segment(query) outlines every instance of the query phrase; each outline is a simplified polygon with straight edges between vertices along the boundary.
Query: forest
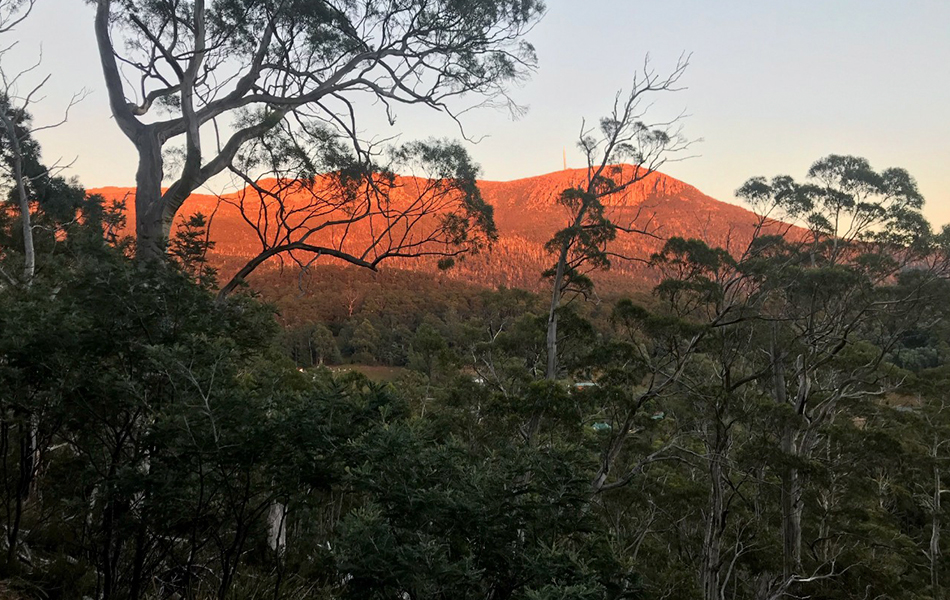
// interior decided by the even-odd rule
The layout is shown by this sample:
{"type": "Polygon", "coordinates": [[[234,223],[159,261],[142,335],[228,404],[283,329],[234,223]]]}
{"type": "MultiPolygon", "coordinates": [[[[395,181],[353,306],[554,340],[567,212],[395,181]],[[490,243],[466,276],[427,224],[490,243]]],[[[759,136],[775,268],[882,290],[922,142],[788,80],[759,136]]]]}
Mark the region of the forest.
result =
{"type": "MultiPolygon", "coordinates": [[[[251,0],[90,1],[112,115],[140,158],[135,195],[127,205],[85,190],[63,166],[45,160],[31,112],[38,97],[4,75],[0,105],[0,490],[0,598],[50,600],[324,600],[945,599],[950,585],[950,513],[941,502],[950,474],[950,230],[931,227],[917,183],[903,168],[875,169],[865,158],[828,153],[800,176],[749,177],[735,192],[756,220],[727,244],[663,233],[624,195],[691,144],[675,123],[646,119],[652,97],[675,90],[689,59],[664,76],[649,68],[577,142],[588,161],[585,177],[550,198],[564,221],[545,246],[547,265],[533,290],[475,285],[440,275],[471,255],[490,256],[498,231],[464,145],[442,139],[381,149],[361,138],[351,97],[368,92],[388,106],[419,103],[453,118],[457,96],[497,96],[535,67],[527,35],[546,8],[535,0],[406,0],[354,2],[251,0]],[[261,245],[227,273],[215,261],[214,216],[190,211],[188,197],[223,171],[245,183],[245,196],[229,197],[261,245]],[[625,260],[650,273],[647,288],[599,290],[597,278],[625,260]],[[645,238],[655,250],[627,257],[617,242],[645,238]],[[439,272],[401,270],[413,260],[436,260],[439,272]],[[413,165],[426,175],[408,182],[400,177],[413,165]],[[120,64],[142,80],[120,76],[120,64]]],[[[0,0],[0,36],[11,36],[34,3],[0,0]]]]}

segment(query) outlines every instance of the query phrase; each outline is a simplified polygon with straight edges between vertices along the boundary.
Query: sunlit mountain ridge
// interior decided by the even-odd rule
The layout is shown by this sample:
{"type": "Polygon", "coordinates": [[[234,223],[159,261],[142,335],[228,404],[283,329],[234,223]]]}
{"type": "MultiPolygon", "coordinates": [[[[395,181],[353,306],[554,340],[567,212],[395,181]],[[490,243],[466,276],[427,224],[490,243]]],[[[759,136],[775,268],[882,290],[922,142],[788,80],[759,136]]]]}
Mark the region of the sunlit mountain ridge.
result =
{"type": "MultiPolygon", "coordinates": [[[[642,261],[661,248],[664,240],[674,236],[702,239],[711,245],[740,252],[750,240],[759,219],[754,213],[739,206],[714,199],[691,185],[659,172],[655,172],[606,201],[611,220],[618,224],[634,225],[648,233],[621,233],[612,245],[612,252],[635,260],[613,259],[609,271],[595,274],[594,279],[601,289],[615,291],[641,289],[655,282],[656,275],[642,261]]],[[[478,185],[484,199],[493,206],[498,238],[489,250],[465,257],[440,276],[488,287],[506,286],[537,290],[543,285],[540,274],[553,262],[544,245],[554,233],[569,223],[569,213],[558,201],[561,191],[568,187],[581,185],[586,181],[587,169],[570,169],[509,181],[479,181],[478,185]]],[[[242,197],[250,197],[245,190],[220,196],[195,194],[187,200],[176,219],[176,227],[186,218],[198,212],[213,216],[210,238],[216,243],[210,257],[224,281],[248,260],[260,252],[261,244],[254,229],[243,217],[236,205],[242,197]]],[[[332,232],[314,238],[314,243],[349,248],[365,248],[372,234],[366,227],[358,226],[348,229],[345,240],[332,232]]],[[[125,204],[128,210],[128,235],[134,229],[133,188],[105,187],[87,191],[125,204]]],[[[419,258],[394,258],[379,267],[439,273],[434,257],[419,258]]],[[[397,183],[410,195],[425,184],[425,180],[402,176],[397,183]]],[[[344,209],[340,208],[321,217],[327,219],[345,217],[344,209]]],[[[287,208],[304,201],[289,194],[285,201],[287,208]]],[[[275,258],[264,264],[262,270],[273,269],[281,263],[275,258]]],[[[321,257],[321,261],[332,264],[335,259],[321,257]]],[[[623,173],[629,173],[630,166],[623,166],[623,173]]]]}

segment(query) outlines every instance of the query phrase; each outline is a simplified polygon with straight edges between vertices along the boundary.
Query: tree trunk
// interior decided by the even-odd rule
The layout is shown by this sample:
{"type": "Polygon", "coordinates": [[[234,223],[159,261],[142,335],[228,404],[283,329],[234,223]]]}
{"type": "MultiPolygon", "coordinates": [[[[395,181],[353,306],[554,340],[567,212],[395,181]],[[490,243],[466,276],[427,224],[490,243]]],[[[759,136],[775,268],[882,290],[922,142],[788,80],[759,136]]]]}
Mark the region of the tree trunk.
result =
{"type": "Polygon", "coordinates": [[[24,259],[23,276],[25,283],[29,286],[35,273],[35,251],[28,194],[25,186],[22,150],[13,117],[10,113],[11,107],[5,103],[0,118],[10,144],[12,164],[20,212],[24,249],[24,259]]]}
{"type": "MultiPolygon", "coordinates": [[[[798,468],[790,466],[786,469],[782,483],[783,552],[784,560],[784,575],[786,580],[801,571],[802,515],[802,490],[800,473],[798,468]]],[[[794,456],[794,448],[789,447],[788,442],[783,440],[783,450],[787,456],[794,456]]],[[[786,441],[791,439],[791,432],[786,432],[786,441]]]]}
{"type": "MultiPolygon", "coordinates": [[[[547,323],[546,340],[546,362],[545,379],[549,381],[556,381],[558,371],[557,342],[558,309],[561,299],[563,283],[571,241],[565,241],[559,252],[552,283],[552,293],[547,323]]],[[[540,410],[536,410],[529,421],[527,429],[527,438],[530,444],[534,439],[540,427],[541,415],[540,410]]],[[[575,226],[582,220],[586,206],[581,209],[574,222],[575,226]]]]}
{"type": "Polygon", "coordinates": [[[557,330],[558,318],[557,309],[559,304],[560,298],[559,290],[557,288],[560,282],[556,280],[555,287],[555,291],[552,298],[547,326],[546,344],[547,358],[545,378],[550,381],[556,380],[558,367],[557,360],[557,330]]]}
{"type": "MultiPolygon", "coordinates": [[[[563,291],[563,281],[566,274],[569,252],[576,238],[571,237],[563,242],[559,252],[552,284],[552,297],[549,309],[546,344],[547,354],[546,379],[550,381],[556,380],[558,368],[557,351],[557,332],[558,316],[557,311],[559,307],[563,291]]],[[[589,207],[586,199],[578,210],[571,227],[577,228],[581,225],[589,207]]]]}
{"type": "MultiPolygon", "coordinates": [[[[788,465],[781,470],[781,498],[783,547],[783,575],[786,580],[799,571],[801,563],[801,488],[800,475],[796,466],[788,465]]],[[[774,398],[777,404],[788,406],[788,401],[785,370],[785,354],[780,349],[777,326],[773,326],[771,341],[773,388],[774,398]]],[[[783,428],[781,446],[786,461],[796,455],[793,423],[784,423],[783,428]]]]}
{"type": "Polygon", "coordinates": [[[934,445],[932,450],[934,487],[932,513],[931,534],[929,554],[932,594],[934,598],[941,598],[939,576],[940,540],[940,533],[941,524],[940,520],[941,500],[941,479],[937,457],[940,440],[935,436],[934,445]]]}
{"type": "Polygon", "coordinates": [[[24,242],[24,259],[23,276],[27,286],[31,283],[35,273],[35,252],[30,210],[28,197],[25,187],[22,169],[22,158],[19,153],[18,143],[14,153],[15,176],[17,180],[17,189],[20,205],[22,227],[24,242]]]}
{"type": "Polygon", "coordinates": [[[268,541],[270,548],[278,554],[282,553],[286,545],[286,528],[287,506],[280,502],[275,501],[270,506],[267,519],[268,527],[268,541]]]}
{"type": "Polygon", "coordinates": [[[135,211],[136,255],[139,259],[151,260],[163,258],[175,213],[166,210],[162,197],[163,164],[159,139],[151,132],[146,130],[136,142],[139,158],[139,164],[136,176],[135,211]]]}
{"type": "Polygon", "coordinates": [[[702,570],[703,600],[721,600],[722,533],[724,528],[725,514],[725,504],[723,484],[722,458],[717,447],[716,454],[710,459],[710,493],[709,512],[706,519],[706,529],[703,543],[702,564],[702,570]]]}
{"type": "MultiPolygon", "coordinates": [[[[558,363],[557,358],[557,330],[558,316],[557,311],[559,307],[561,296],[561,283],[565,267],[569,244],[565,243],[561,250],[553,279],[553,288],[546,333],[546,349],[547,355],[545,379],[554,382],[557,378],[558,363]]],[[[526,435],[529,445],[533,443],[540,428],[542,412],[539,408],[536,408],[529,421],[526,435]]]]}

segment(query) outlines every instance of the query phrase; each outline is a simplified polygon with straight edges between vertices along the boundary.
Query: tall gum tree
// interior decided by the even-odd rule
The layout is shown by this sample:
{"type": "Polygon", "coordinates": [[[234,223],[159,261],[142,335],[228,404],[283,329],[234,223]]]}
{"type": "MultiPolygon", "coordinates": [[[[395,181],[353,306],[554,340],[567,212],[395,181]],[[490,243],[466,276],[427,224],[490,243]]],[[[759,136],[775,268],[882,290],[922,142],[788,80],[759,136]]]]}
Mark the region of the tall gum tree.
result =
{"type": "MultiPolygon", "coordinates": [[[[612,260],[628,260],[638,258],[622,256],[610,248],[619,234],[655,235],[649,216],[631,194],[631,188],[654,173],[666,162],[689,148],[691,142],[682,135],[680,125],[682,115],[667,121],[649,121],[647,115],[650,100],[656,93],[675,91],[689,63],[689,56],[682,56],[669,74],[661,76],[646,59],[642,71],[636,74],[628,93],[617,92],[610,114],[601,118],[595,127],[582,122],[578,143],[586,163],[586,174],[577,183],[561,191],[556,201],[566,209],[566,225],[547,242],[546,247],[555,262],[543,275],[551,281],[551,294],[547,312],[545,379],[553,382],[560,376],[558,320],[565,299],[591,295],[593,284],[587,275],[593,271],[609,269],[612,260]]],[[[526,438],[533,441],[541,422],[540,412],[530,418],[526,428],[526,438]]]]}
{"type": "MultiPolygon", "coordinates": [[[[0,185],[11,188],[11,199],[15,199],[18,206],[22,236],[23,262],[20,279],[28,286],[36,272],[36,253],[30,204],[37,200],[37,188],[47,183],[67,166],[57,161],[48,166],[41,163],[39,147],[33,135],[37,132],[57,127],[67,121],[70,109],[84,97],[85,91],[73,95],[60,121],[43,125],[34,124],[30,112],[43,97],[43,89],[50,79],[50,75],[34,79],[35,72],[42,64],[41,60],[21,70],[11,70],[5,59],[5,54],[16,45],[15,41],[0,49],[0,176],[3,180],[0,185]]],[[[0,38],[8,41],[18,26],[30,16],[36,0],[0,0],[0,38]]],[[[0,269],[1,284],[18,284],[14,278],[0,269]]]]}
{"type": "Polygon", "coordinates": [[[846,401],[885,393],[890,386],[877,375],[877,369],[903,333],[922,326],[921,308],[928,300],[929,283],[947,277],[945,234],[935,235],[921,213],[923,199],[912,176],[898,167],[876,172],[864,158],[832,154],[813,163],[803,184],[787,176],[749,179],[736,193],[766,219],[775,219],[800,226],[781,238],[759,238],[760,246],[769,248],[768,257],[745,261],[745,271],[758,274],[759,318],[769,325],[768,376],[760,380],[785,416],[778,441],[787,462],[780,471],[783,550],[783,582],[796,582],[803,568],[804,465],[812,456],[822,435],[822,429],[846,401]],[[855,352],[859,340],[872,343],[873,351],[855,352]]]}
{"type": "Polygon", "coordinates": [[[230,166],[243,146],[289,117],[320,121],[351,136],[358,149],[356,98],[371,99],[383,106],[391,122],[397,105],[423,105],[457,119],[460,112],[475,105],[504,104],[516,109],[506,91],[508,85],[531,72],[537,62],[533,48],[522,39],[545,10],[541,0],[367,0],[197,0],[188,3],[172,0],[94,0],[96,38],[111,109],[118,126],[134,145],[138,155],[135,198],[137,253],[142,258],[162,256],[176,214],[193,191],[230,166]],[[163,149],[180,140],[183,145],[179,164],[172,170],[163,157],[163,149]]]}

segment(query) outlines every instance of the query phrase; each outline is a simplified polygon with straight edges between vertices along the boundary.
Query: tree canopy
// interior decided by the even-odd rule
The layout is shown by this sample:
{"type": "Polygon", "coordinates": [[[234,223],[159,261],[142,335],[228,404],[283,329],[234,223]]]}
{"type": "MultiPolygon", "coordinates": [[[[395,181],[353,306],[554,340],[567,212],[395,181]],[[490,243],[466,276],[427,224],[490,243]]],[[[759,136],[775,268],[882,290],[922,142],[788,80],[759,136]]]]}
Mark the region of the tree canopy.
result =
{"type": "Polygon", "coordinates": [[[391,119],[400,104],[421,104],[455,118],[467,103],[511,103],[505,87],[530,72],[536,63],[532,47],[522,38],[545,9],[539,0],[470,0],[341,2],[302,0],[219,0],[211,2],[96,0],[95,31],[112,112],[119,127],[136,147],[139,157],[136,185],[136,234],[141,255],[152,256],[163,253],[173,220],[190,193],[215,176],[233,167],[237,156],[248,142],[264,135],[282,122],[292,123],[294,132],[306,132],[309,127],[328,127],[364,158],[372,154],[373,141],[363,139],[358,125],[363,108],[358,98],[377,99],[391,119]],[[171,172],[163,150],[170,143],[181,143],[180,167],[171,172]],[[171,182],[163,193],[162,181],[171,182]]]}

